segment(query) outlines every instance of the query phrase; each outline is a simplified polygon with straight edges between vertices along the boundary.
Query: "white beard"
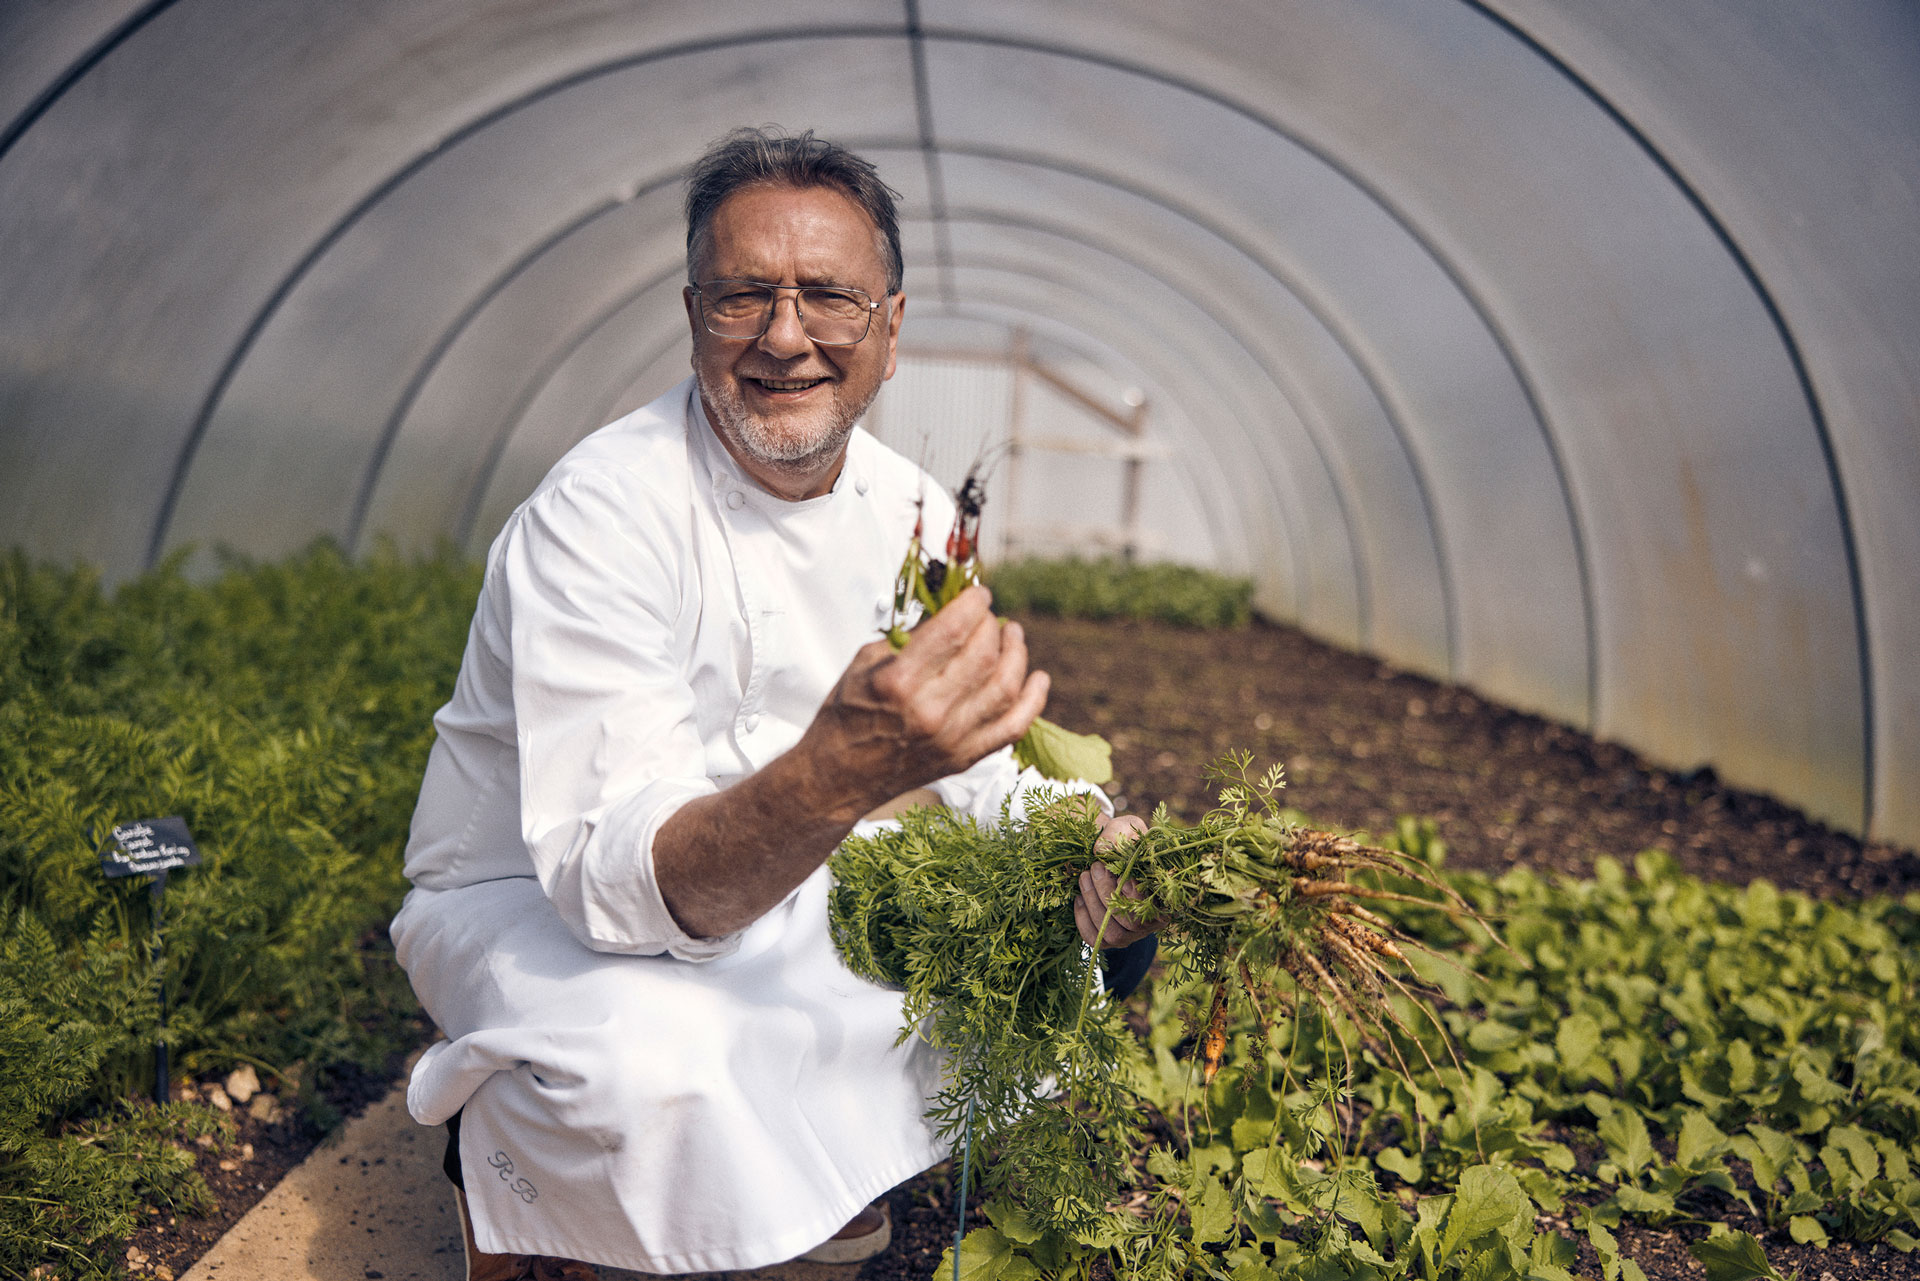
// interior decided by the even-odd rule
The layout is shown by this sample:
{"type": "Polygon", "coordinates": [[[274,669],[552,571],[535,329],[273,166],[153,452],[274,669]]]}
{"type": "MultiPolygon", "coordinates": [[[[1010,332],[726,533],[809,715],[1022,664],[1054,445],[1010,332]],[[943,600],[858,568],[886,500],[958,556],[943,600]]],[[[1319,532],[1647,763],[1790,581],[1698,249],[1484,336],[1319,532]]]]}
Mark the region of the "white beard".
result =
{"type": "Polygon", "coordinates": [[[847,412],[849,407],[837,403],[823,429],[808,436],[790,436],[779,433],[747,408],[732,381],[724,378],[716,388],[695,372],[702,398],[716,420],[714,427],[752,459],[774,470],[801,472],[843,451],[857,421],[865,413],[873,398],[847,412]]]}

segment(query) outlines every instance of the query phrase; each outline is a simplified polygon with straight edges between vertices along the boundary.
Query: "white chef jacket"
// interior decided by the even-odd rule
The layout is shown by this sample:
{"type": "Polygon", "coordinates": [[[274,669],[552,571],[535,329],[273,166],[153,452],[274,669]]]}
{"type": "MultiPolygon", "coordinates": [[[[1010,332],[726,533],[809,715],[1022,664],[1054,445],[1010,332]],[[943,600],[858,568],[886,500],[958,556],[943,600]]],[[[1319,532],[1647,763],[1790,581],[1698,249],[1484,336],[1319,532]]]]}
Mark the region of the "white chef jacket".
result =
{"type": "MultiPolygon", "coordinates": [[[[899,1045],[900,999],[841,966],[826,929],[826,868],[743,932],[707,940],[686,935],[666,909],[653,874],[652,838],[677,808],[752,773],[795,744],[859,647],[879,637],[920,503],[930,544],[943,543],[953,504],[917,467],[856,428],[833,491],[795,504],[768,493],[742,471],[711,431],[691,381],[586,439],[554,468],[495,538],[455,693],[442,711],[406,854],[412,889],[392,927],[399,957],[425,1007],[447,1036],[419,1060],[407,1096],[415,1120],[436,1125],[462,1109],[462,1163],[478,1245],[489,1251],[566,1256],[656,1273],[740,1269],[787,1260],[829,1236],[878,1193],[945,1156],[922,1115],[939,1082],[939,1057],[917,1037],[899,1045]]],[[[950,807],[988,821],[1041,780],[1003,751],[932,787],[950,807]]]]}

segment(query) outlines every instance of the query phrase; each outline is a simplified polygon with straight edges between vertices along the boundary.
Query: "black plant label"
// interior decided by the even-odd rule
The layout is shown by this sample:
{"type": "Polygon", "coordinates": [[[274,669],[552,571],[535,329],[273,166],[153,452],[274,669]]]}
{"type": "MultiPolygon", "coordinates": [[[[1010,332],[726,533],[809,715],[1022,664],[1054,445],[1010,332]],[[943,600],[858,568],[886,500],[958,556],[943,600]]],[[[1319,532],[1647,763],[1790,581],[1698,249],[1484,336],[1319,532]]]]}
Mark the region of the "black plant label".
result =
{"type": "Polygon", "coordinates": [[[166,817],[135,821],[115,826],[98,853],[103,871],[110,879],[132,875],[161,873],[175,868],[200,864],[201,856],[182,818],[166,817]]]}

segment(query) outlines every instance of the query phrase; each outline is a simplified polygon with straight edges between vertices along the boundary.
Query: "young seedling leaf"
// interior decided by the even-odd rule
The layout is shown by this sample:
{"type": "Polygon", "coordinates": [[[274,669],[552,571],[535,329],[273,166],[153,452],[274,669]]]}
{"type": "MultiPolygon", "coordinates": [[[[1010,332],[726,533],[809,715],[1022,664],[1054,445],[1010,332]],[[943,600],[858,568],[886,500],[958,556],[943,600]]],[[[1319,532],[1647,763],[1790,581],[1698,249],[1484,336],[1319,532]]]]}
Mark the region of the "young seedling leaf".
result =
{"type": "Polygon", "coordinates": [[[1597,1131],[1619,1171],[1620,1181],[1627,1181],[1654,1161],[1654,1149],[1644,1120],[1636,1110],[1625,1106],[1613,1106],[1601,1119],[1597,1131]]]}
{"type": "Polygon", "coordinates": [[[1748,1233],[1735,1231],[1708,1237],[1689,1245],[1689,1252],[1705,1266],[1707,1281],[1784,1281],[1780,1274],[1768,1261],[1758,1240],[1748,1233]]]}
{"type": "Polygon", "coordinates": [[[1024,767],[1031,767],[1048,778],[1058,780],[1082,780],[1099,786],[1112,779],[1111,745],[1101,736],[1073,732],[1042,718],[1036,718],[1027,732],[1014,746],[1015,759],[1024,767]]]}
{"type": "MultiPolygon", "coordinates": [[[[960,1243],[958,1276],[961,1281],[1011,1281],[1007,1277],[1008,1266],[1013,1260],[1013,1244],[995,1228],[985,1227],[969,1231],[960,1243]]],[[[956,1276],[951,1245],[944,1253],[936,1277],[945,1278],[956,1276]]]]}
{"type": "Polygon", "coordinates": [[[1471,1167],[1463,1173],[1440,1240],[1440,1256],[1443,1261],[1452,1258],[1461,1247],[1489,1233],[1502,1232],[1519,1216],[1531,1217],[1531,1203],[1511,1173],[1494,1167],[1482,1165],[1471,1167]]]}

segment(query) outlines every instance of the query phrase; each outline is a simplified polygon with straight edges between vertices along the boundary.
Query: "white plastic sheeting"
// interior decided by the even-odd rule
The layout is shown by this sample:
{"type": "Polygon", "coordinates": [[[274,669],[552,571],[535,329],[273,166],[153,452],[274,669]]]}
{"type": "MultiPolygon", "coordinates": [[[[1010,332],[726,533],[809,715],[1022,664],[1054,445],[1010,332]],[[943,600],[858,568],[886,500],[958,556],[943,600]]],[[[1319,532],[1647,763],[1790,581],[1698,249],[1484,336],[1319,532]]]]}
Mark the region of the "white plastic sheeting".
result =
{"type": "Polygon", "coordinates": [[[1786,798],[1843,827],[1920,844],[1920,343],[1920,13],[1904,0],[1307,0],[1194,3],[997,0],[751,4],[566,0],[15,0],[0,6],[0,542],[128,575],[184,542],[279,555],[318,537],[479,546],[557,454],[610,415],[681,377],[685,356],[677,182],[706,142],[742,121],[808,126],[869,153],[905,198],[911,335],[1033,333],[1145,389],[1219,564],[1253,573],[1263,607],[1334,640],[1786,798]]]}

